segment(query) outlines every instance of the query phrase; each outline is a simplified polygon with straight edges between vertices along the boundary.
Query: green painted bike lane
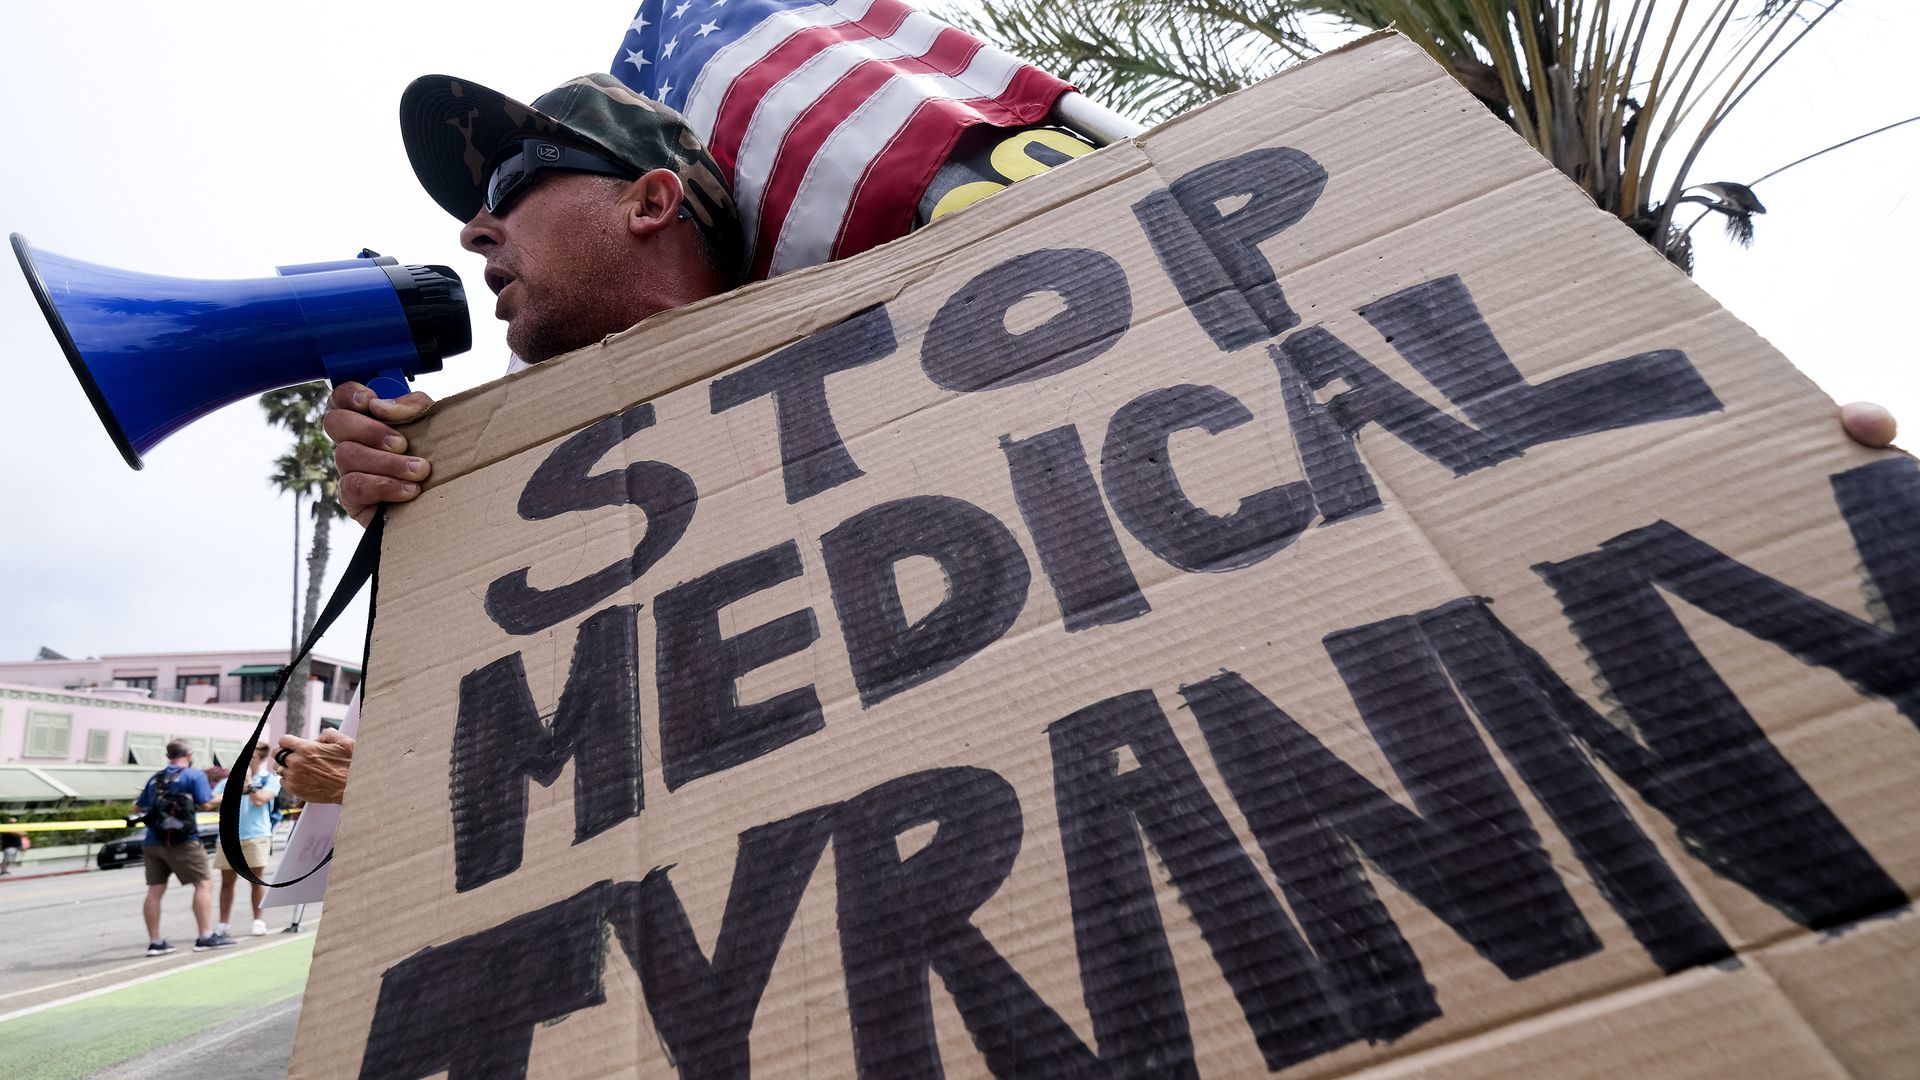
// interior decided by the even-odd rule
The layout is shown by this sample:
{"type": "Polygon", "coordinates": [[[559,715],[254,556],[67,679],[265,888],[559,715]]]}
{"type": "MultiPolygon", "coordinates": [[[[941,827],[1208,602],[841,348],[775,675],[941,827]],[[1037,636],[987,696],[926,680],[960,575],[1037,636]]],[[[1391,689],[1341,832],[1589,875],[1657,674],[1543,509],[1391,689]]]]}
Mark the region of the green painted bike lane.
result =
{"type": "Polygon", "coordinates": [[[0,1077],[42,1080],[74,1080],[299,995],[304,990],[315,937],[309,933],[288,944],[257,948],[0,1023],[0,1077]]]}

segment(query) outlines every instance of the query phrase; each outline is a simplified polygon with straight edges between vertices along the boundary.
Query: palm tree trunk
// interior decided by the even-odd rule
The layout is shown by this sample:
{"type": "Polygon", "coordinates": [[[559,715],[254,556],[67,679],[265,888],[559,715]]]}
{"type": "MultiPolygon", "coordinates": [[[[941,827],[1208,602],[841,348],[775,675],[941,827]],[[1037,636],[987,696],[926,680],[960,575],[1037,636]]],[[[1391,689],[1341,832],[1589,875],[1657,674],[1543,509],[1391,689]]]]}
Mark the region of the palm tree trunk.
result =
{"type": "MultiPolygon", "coordinates": [[[[311,633],[318,617],[325,572],[330,553],[330,523],[336,511],[335,501],[324,496],[315,503],[315,520],[312,544],[309,551],[301,635],[303,643],[311,633]]],[[[306,690],[310,675],[311,657],[303,657],[297,665],[289,682],[286,716],[288,733],[304,737],[307,724],[306,708],[307,696],[306,690]]]]}

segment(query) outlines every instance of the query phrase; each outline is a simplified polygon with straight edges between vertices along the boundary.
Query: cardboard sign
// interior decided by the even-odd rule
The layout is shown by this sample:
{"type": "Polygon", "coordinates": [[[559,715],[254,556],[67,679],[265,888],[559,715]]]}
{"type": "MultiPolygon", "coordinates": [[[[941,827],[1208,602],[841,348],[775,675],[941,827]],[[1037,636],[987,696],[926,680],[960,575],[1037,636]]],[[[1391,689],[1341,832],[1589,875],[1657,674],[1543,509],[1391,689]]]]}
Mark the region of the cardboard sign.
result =
{"type": "Polygon", "coordinates": [[[1763,342],[1572,187],[1406,40],[1382,35],[1063,167],[879,251],[655,318],[621,336],[441,406],[417,435],[438,482],[390,521],[364,722],[294,1062],[295,1076],[1326,1076],[1909,1075],[1920,1054],[1920,923],[1904,912],[1920,873],[1920,474],[1911,458],[1850,445],[1829,402],[1763,342]]]}

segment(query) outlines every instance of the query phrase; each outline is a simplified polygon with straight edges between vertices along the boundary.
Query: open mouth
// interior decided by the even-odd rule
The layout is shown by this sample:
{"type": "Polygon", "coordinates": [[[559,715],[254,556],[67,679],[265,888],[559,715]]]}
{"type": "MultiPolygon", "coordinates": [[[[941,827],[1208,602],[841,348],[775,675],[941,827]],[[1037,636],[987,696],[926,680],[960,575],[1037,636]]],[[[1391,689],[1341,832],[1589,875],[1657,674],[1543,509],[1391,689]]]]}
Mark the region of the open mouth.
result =
{"type": "Polygon", "coordinates": [[[484,274],[484,279],[487,286],[497,295],[503,291],[505,287],[514,280],[512,276],[502,271],[489,267],[484,274]]]}

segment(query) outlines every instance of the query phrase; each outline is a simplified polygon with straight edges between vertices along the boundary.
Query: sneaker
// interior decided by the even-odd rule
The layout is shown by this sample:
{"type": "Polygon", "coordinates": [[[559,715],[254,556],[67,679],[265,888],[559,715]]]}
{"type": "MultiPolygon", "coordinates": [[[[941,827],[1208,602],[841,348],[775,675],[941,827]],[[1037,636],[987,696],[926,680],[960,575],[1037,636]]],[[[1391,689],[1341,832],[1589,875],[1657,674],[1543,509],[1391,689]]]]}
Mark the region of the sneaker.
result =
{"type": "Polygon", "coordinates": [[[217,924],[214,929],[213,936],[230,936],[231,927],[229,923],[222,922],[217,924]]]}
{"type": "Polygon", "coordinates": [[[253,936],[265,936],[268,932],[268,928],[263,919],[257,919],[252,922],[251,932],[253,936]]]}
{"type": "Polygon", "coordinates": [[[217,932],[205,937],[197,938],[193,947],[195,952],[227,948],[237,946],[238,942],[222,933],[217,932]]]}
{"type": "Polygon", "coordinates": [[[148,947],[145,955],[152,957],[175,951],[175,947],[166,940],[152,941],[148,947]]]}

